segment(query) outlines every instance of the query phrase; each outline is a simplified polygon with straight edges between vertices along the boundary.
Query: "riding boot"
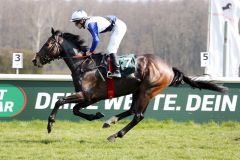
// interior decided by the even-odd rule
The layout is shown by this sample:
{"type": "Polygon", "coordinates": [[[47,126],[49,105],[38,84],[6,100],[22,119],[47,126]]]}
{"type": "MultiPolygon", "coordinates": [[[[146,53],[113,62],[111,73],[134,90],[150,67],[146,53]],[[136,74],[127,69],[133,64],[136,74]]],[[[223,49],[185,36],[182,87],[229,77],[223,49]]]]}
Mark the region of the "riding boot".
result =
{"type": "Polygon", "coordinates": [[[120,67],[119,62],[118,62],[116,53],[112,53],[110,54],[110,58],[112,65],[112,74],[109,75],[109,77],[114,78],[121,78],[120,67]]]}

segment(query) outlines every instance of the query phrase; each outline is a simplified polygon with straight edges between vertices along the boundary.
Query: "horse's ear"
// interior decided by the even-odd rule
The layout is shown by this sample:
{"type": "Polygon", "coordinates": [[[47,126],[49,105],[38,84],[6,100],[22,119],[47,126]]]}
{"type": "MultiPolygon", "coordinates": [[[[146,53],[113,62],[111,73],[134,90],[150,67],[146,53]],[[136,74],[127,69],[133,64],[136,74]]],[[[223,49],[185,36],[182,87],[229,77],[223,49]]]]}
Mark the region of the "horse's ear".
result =
{"type": "Polygon", "coordinates": [[[52,26],[51,31],[51,33],[54,34],[55,32],[52,26]]]}

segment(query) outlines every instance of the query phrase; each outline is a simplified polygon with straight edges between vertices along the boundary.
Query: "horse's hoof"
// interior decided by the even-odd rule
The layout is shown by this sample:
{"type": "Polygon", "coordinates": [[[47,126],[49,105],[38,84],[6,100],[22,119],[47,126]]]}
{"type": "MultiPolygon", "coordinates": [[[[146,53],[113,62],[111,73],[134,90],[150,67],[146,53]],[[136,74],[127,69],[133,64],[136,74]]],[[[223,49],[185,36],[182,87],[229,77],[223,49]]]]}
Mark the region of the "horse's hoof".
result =
{"type": "Polygon", "coordinates": [[[52,129],[52,122],[49,122],[47,127],[48,133],[51,133],[52,129]]]}
{"type": "Polygon", "coordinates": [[[104,114],[100,113],[102,112],[97,112],[95,116],[97,118],[95,119],[100,119],[104,117],[104,114]]]}
{"type": "Polygon", "coordinates": [[[115,143],[116,137],[115,139],[115,135],[112,135],[107,138],[108,141],[113,143],[114,141],[115,143]]]}
{"type": "Polygon", "coordinates": [[[108,123],[104,123],[102,127],[103,128],[109,128],[110,126],[108,123]]]}
{"type": "Polygon", "coordinates": [[[48,126],[47,129],[49,134],[50,132],[51,134],[51,127],[48,126]]]}

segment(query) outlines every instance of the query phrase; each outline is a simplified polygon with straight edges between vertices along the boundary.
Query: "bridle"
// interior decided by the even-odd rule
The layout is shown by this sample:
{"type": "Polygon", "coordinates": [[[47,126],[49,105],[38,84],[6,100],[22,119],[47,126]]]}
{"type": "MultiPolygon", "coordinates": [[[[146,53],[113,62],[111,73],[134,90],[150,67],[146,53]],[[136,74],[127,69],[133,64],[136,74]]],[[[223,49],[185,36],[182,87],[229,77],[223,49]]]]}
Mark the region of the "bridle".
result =
{"type": "Polygon", "coordinates": [[[71,58],[76,59],[80,59],[84,58],[83,59],[91,57],[88,55],[84,55],[85,53],[81,51],[79,51],[83,54],[80,56],[79,55],[67,57],[66,56],[62,56],[61,53],[64,49],[62,45],[62,40],[59,39],[59,36],[63,34],[61,33],[60,35],[56,35],[53,37],[51,37],[51,44],[52,46],[48,49],[48,53],[50,54],[46,54],[43,56],[37,53],[38,56],[40,57],[42,65],[43,64],[50,63],[50,62],[55,60],[56,59],[66,59],[71,58]],[[59,56],[53,56],[54,54],[54,50],[56,47],[57,52],[55,52],[56,53],[58,54],[55,54],[59,56]]]}
{"type": "MultiPolygon", "coordinates": [[[[59,54],[61,53],[63,49],[61,43],[59,41],[59,35],[52,37],[51,38],[51,43],[50,41],[51,46],[48,50],[48,54],[42,55],[41,56],[38,52],[37,55],[38,57],[39,55],[42,64],[51,63],[49,62],[56,60],[54,59],[59,59],[64,58],[59,54]],[[58,55],[57,57],[53,55],[56,55],[54,54],[58,55]],[[54,51],[54,50],[56,50],[55,54],[54,51]]],[[[45,45],[48,43],[49,43],[48,41],[45,45]]]]}
{"type": "MultiPolygon", "coordinates": [[[[92,55],[84,55],[78,56],[78,55],[66,57],[62,56],[61,54],[64,50],[63,45],[62,47],[63,39],[64,39],[63,36],[61,37],[62,39],[58,38],[62,35],[62,33],[58,35],[54,35],[51,37],[49,39],[44,45],[45,46],[51,44],[51,46],[49,49],[47,46],[48,52],[47,50],[48,54],[40,55],[39,52],[35,54],[37,54],[37,55],[40,59],[41,64],[45,64],[55,60],[56,59],[69,59],[67,58],[76,59],[84,59],[79,65],[79,66],[83,66],[82,65],[87,62],[86,61],[90,59],[91,63],[95,64],[94,65],[94,67],[90,69],[96,69],[99,73],[103,81],[105,81],[105,79],[102,74],[98,68],[102,66],[96,66],[96,65],[92,57],[92,55]],[[55,49],[57,51],[54,53],[55,49]],[[58,56],[53,56],[56,55],[58,56]]],[[[79,51],[83,53],[85,52],[79,51]]]]}

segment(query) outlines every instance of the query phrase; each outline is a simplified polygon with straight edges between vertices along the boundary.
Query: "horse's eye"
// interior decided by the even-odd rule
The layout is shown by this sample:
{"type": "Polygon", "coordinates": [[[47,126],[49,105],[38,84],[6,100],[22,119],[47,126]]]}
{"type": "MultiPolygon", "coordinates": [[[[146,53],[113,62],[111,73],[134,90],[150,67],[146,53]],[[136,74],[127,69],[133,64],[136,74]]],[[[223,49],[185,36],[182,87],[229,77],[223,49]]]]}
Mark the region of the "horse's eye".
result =
{"type": "Polygon", "coordinates": [[[53,45],[55,44],[55,41],[51,41],[50,44],[53,45]]]}
{"type": "Polygon", "coordinates": [[[49,43],[46,44],[48,48],[52,45],[49,43]]]}
{"type": "Polygon", "coordinates": [[[48,47],[49,47],[53,46],[55,42],[53,41],[52,41],[48,43],[48,47]]]}

